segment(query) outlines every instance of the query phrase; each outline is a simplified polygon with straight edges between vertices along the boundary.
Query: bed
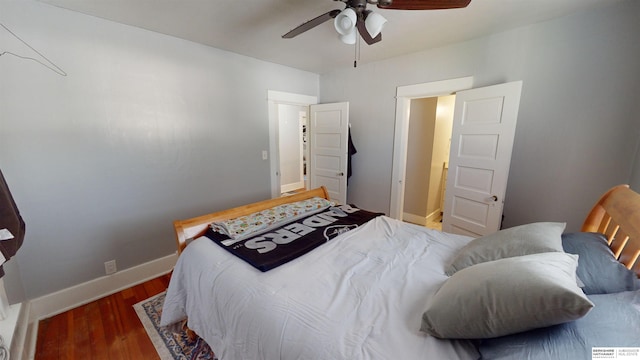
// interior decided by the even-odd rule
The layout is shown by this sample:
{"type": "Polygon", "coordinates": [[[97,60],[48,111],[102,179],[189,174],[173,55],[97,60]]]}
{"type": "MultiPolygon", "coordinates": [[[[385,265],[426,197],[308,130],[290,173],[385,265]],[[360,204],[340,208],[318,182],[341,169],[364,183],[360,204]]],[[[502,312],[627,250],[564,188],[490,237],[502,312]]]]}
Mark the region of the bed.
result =
{"type": "MultiPolygon", "coordinates": [[[[595,353],[640,348],[640,260],[640,195],[621,184],[602,195],[587,216],[580,233],[564,233],[565,224],[560,222],[542,222],[506,229],[478,239],[445,233],[398,221],[378,214],[368,221],[266,271],[261,271],[205,235],[213,230],[211,224],[225,224],[241,217],[314,199],[330,199],[325,189],[319,188],[280,198],[267,200],[174,223],[179,255],[167,292],[161,324],[169,326],[187,318],[189,327],[209,344],[220,360],[235,359],[548,359],[589,358],[595,353]]],[[[323,216],[328,210],[323,209],[308,216],[323,216]]],[[[247,236],[262,236],[273,227],[247,236]]]]}

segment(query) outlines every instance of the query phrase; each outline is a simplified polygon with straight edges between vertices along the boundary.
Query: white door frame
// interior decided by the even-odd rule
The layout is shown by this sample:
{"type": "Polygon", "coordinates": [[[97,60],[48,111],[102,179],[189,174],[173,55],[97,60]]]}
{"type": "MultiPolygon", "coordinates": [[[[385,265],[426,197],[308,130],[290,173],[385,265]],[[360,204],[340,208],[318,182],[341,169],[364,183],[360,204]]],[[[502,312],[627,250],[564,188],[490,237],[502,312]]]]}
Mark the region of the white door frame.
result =
{"type": "Polygon", "coordinates": [[[267,95],[269,118],[269,140],[270,166],[270,180],[271,194],[272,198],[280,197],[280,180],[279,151],[278,108],[277,104],[286,104],[303,106],[307,106],[318,103],[318,96],[313,96],[269,90],[267,95]]]}
{"type": "Polygon", "coordinates": [[[473,77],[460,78],[405,86],[398,86],[396,96],[396,107],[395,132],[393,158],[393,167],[391,189],[390,212],[390,217],[401,220],[403,211],[404,201],[404,191],[406,171],[406,166],[410,110],[410,104],[412,99],[449,95],[453,94],[458,91],[465,90],[473,88],[473,77]]]}

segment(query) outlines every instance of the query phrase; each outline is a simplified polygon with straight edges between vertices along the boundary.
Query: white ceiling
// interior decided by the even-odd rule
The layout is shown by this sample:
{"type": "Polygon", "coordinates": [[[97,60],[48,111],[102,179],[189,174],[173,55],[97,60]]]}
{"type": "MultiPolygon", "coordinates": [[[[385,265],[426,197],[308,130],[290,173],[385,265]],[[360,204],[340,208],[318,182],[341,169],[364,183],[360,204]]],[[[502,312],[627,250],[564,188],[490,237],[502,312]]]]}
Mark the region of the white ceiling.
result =
{"type": "MultiPolygon", "coordinates": [[[[282,35],[302,23],[330,10],[344,8],[343,2],[328,0],[38,0],[45,3],[192,41],[240,54],[317,73],[324,73],[340,67],[352,66],[355,54],[355,46],[343,44],[338,38],[331,21],[325,23],[292,39],[281,39],[282,35]]],[[[366,63],[478,37],[542,21],[592,7],[610,5],[621,0],[472,0],[470,5],[465,9],[417,11],[381,10],[370,4],[367,9],[376,11],[388,19],[383,32],[383,41],[370,46],[361,41],[359,64],[366,63]]]]}

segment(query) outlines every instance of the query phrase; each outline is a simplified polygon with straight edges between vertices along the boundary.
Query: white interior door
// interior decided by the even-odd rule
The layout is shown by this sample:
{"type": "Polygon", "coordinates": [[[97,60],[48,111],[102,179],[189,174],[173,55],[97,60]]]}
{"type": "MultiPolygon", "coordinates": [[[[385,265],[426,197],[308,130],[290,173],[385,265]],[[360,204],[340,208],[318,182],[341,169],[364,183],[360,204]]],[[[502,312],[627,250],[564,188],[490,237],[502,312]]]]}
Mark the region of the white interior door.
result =
{"type": "Polygon", "coordinates": [[[332,200],[345,205],[347,192],[347,168],[349,108],[348,101],[339,103],[310,105],[310,121],[309,125],[310,143],[309,179],[311,188],[325,186],[332,200]]]}
{"type": "Polygon", "coordinates": [[[456,98],[448,175],[443,216],[443,231],[477,237],[497,231],[500,227],[518,111],[522,81],[508,83],[458,92],[456,98]]]}

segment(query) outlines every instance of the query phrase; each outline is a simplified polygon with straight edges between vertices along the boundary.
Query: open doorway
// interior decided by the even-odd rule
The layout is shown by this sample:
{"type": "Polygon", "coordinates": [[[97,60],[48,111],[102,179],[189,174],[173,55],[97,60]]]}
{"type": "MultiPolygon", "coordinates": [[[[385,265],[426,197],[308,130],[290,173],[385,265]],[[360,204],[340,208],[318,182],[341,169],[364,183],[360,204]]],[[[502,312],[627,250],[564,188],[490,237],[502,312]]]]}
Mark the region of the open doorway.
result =
{"type": "MultiPolygon", "coordinates": [[[[270,162],[270,173],[271,195],[274,198],[282,195],[282,184],[294,183],[294,181],[282,180],[281,163],[281,156],[287,157],[290,152],[284,152],[280,150],[280,112],[283,111],[291,114],[291,127],[295,129],[299,125],[295,122],[300,120],[300,112],[304,112],[308,122],[309,106],[317,103],[317,97],[291,93],[269,90],[267,96],[269,115],[269,153],[263,155],[264,158],[268,157],[270,162]]],[[[295,145],[296,139],[292,141],[291,149],[293,149],[292,160],[285,160],[285,162],[291,161],[299,166],[293,165],[288,171],[299,178],[301,169],[304,177],[305,167],[305,153],[304,140],[308,138],[308,134],[303,134],[303,132],[307,133],[308,127],[304,127],[299,131],[293,129],[291,138],[301,139],[298,136],[302,137],[302,156],[300,156],[300,150],[299,145],[295,145]],[[302,160],[302,166],[299,165],[302,160]]],[[[299,183],[290,187],[299,187],[299,183]]],[[[309,185],[307,184],[302,186],[306,189],[309,185]]],[[[310,159],[307,154],[306,159],[310,159]]],[[[286,138],[290,137],[283,134],[286,138]]],[[[308,172],[308,165],[306,169],[308,172]]]]}
{"type": "Polygon", "coordinates": [[[444,196],[446,185],[452,128],[453,124],[453,111],[455,103],[455,95],[412,99],[410,105],[409,128],[407,150],[407,167],[404,194],[405,201],[403,207],[402,220],[442,231],[442,214],[444,207],[444,196]]]}
{"type": "Polygon", "coordinates": [[[399,86],[397,90],[396,117],[396,122],[394,144],[392,181],[390,209],[390,217],[401,220],[403,218],[405,198],[404,193],[406,179],[408,144],[411,103],[412,99],[417,99],[452,95],[457,91],[469,89],[473,87],[473,77],[465,77],[456,79],[446,80],[427,83],[403,86],[399,86]]]}
{"type": "Polygon", "coordinates": [[[291,104],[278,104],[279,154],[280,176],[280,192],[283,194],[300,191],[308,188],[306,171],[308,155],[307,152],[307,140],[306,131],[308,124],[308,106],[295,105],[291,104]]]}
{"type": "MultiPolygon", "coordinates": [[[[323,186],[327,189],[332,201],[339,203],[346,203],[348,167],[348,141],[349,107],[347,102],[323,104],[317,104],[317,97],[269,90],[267,99],[269,114],[269,152],[263,151],[263,159],[270,158],[270,175],[271,193],[273,198],[282,196],[281,179],[281,165],[279,109],[283,109],[282,105],[292,105],[298,109],[307,109],[307,127],[302,127],[304,142],[306,136],[307,143],[306,156],[303,155],[303,172],[306,164],[307,183],[304,188],[312,188],[323,186]]],[[[306,152],[303,144],[303,154],[306,152]]]]}
{"type": "Polygon", "coordinates": [[[522,85],[522,80],[477,88],[472,88],[472,78],[462,78],[429,83],[398,87],[397,93],[396,122],[396,132],[394,142],[394,162],[392,180],[390,211],[393,218],[402,219],[405,200],[405,193],[410,112],[412,99],[456,94],[446,185],[446,194],[444,198],[442,231],[473,236],[482,236],[499,230],[501,221],[518,110],[522,85]]]}

